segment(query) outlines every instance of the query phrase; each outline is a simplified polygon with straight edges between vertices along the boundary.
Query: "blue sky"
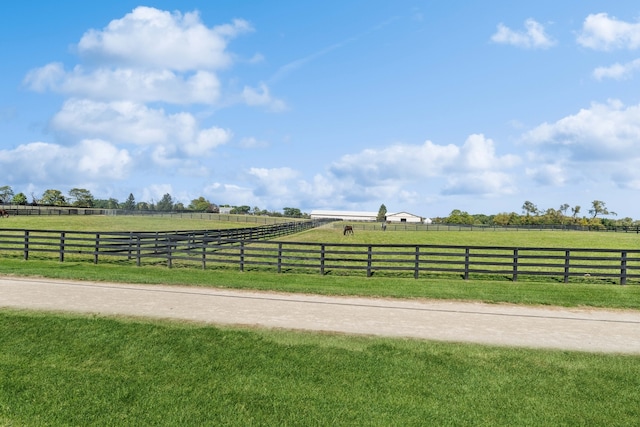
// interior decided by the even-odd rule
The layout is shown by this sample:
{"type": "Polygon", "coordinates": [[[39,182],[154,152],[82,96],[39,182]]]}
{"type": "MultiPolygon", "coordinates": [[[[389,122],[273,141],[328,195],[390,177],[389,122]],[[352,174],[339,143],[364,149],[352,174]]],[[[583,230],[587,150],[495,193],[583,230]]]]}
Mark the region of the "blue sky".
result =
{"type": "Polygon", "coordinates": [[[88,188],[96,198],[126,199],[131,192],[137,201],[157,201],[166,193],[185,205],[201,195],[218,204],[242,205],[280,211],[285,207],[377,211],[383,202],[390,212],[405,211],[426,217],[447,216],[454,208],[474,213],[520,212],[526,200],[542,209],[579,206],[586,216],[593,200],[601,200],[620,217],[640,218],[640,74],[640,5],[633,1],[545,0],[534,2],[490,1],[247,1],[51,2],[26,0],[4,4],[0,22],[0,170],[4,171],[0,183],[30,196],[51,188],[67,192],[72,188],[88,188]]]}

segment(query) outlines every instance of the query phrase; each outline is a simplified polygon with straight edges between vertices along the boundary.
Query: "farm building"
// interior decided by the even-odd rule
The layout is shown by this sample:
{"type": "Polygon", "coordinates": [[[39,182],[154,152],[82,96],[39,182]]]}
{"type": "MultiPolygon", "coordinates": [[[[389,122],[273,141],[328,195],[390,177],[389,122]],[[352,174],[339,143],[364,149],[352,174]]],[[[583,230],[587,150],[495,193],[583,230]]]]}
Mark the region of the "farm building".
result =
{"type": "MultiPolygon", "coordinates": [[[[337,219],[345,221],[376,221],[378,213],[377,212],[355,211],[320,210],[313,210],[310,214],[311,219],[317,219],[326,218],[337,219]]],[[[405,212],[399,212],[397,213],[387,213],[386,218],[387,222],[396,222],[419,223],[423,222],[428,224],[432,222],[430,219],[421,217],[416,215],[405,212]]]]}

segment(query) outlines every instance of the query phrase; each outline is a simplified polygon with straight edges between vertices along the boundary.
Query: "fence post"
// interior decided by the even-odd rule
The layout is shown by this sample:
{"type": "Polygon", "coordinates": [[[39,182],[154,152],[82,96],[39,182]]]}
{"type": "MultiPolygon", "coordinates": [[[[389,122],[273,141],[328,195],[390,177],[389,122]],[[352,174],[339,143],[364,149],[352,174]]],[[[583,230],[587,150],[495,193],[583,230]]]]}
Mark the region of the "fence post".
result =
{"type": "Polygon", "coordinates": [[[372,273],[371,271],[372,265],[372,246],[370,245],[368,246],[367,257],[367,277],[371,277],[372,273]]]}
{"type": "Polygon", "coordinates": [[[469,278],[469,273],[470,253],[470,248],[466,247],[468,248],[465,248],[465,252],[464,271],[464,280],[468,280],[469,278]]]}
{"type": "Polygon", "coordinates": [[[94,254],[94,264],[98,264],[98,256],[99,246],[100,234],[98,233],[96,233],[95,249],[94,254]]]}
{"type": "Polygon", "coordinates": [[[240,241],[240,271],[244,271],[244,241],[240,241]]]}
{"type": "Polygon", "coordinates": [[[172,251],[171,238],[168,234],[166,237],[167,245],[167,254],[168,268],[172,268],[172,251]]]}
{"type": "Polygon", "coordinates": [[[414,278],[417,279],[418,279],[419,275],[419,246],[416,246],[415,249],[415,255],[414,274],[414,278]]]}
{"type": "Polygon", "coordinates": [[[202,246],[202,269],[205,270],[206,268],[206,249],[208,242],[208,232],[205,232],[203,236],[201,244],[202,246]]]}
{"type": "Polygon", "coordinates": [[[570,256],[570,252],[571,251],[567,250],[565,252],[565,257],[564,276],[564,283],[568,283],[569,281],[569,274],[570,256]]]}
{"type": "Polygon", "coordinates": [[[24,241],[24,260],[28,260],[29,254],[29,231],[27,230],[25,230],[24,241]]]}
{"type": "Polygon", "coordinates": [[[513,268],[512,281],[516,283],[518,276],[518,255],[519,257],[518,249],[514,249],[513,256],[513,268]]]}
{"type": "Polygon", "coordinates": [[[141,265],[141,250],[140,235],[136,235],[136,263],[138,267],[141,265]]]}
{"type": "Polygon", "coordinates": [[[321,255],[320,264],[320,274],[323,275],[325,274],[325,244],[322,244],[321,246],[320,257],[321,255]]]}
{"type": "Polygon", "coordinates": [[[62,262],[64,261],[65,240],[65,232],[61,232],[60,239],[60,246],[59,251],[60,249],[59,257],[59,261],[62,262]]]}
{"type": "Polygon", "coordinates": [[[281,273],[282,261],[282,243],[279,243],[278,245],[278,249],[277,268],[277,272],[280,273],[281,273]]]}
{"type": "Polygon", "coordinates": [[[621,264],[620,281],[620,285],[626,285],[627,281],[627,251],[622,251],[621,258],[621,264]]]}

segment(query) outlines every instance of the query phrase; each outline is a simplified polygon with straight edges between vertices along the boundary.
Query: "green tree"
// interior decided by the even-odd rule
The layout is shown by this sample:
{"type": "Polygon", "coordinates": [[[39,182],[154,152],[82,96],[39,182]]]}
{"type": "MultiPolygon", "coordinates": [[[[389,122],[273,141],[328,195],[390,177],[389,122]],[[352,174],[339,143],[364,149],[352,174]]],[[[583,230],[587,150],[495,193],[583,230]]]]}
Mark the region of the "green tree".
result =
{"type": "Polygon", "coordinates": [[[158,202],[156,206],[156,210],[161,211],[171,211],[173,208],[173,202],[172,198],[170,194],[167,193],[163,195],[162,199],[158,202]]]}
{"type": "Polygon", "coordinates": [[[4,203],[8,203],[11,199],[14,194],[13,189],[9,186],[5,185],[0,187],[0,202],[4,203]]]}
{"type": "Polygon", "coordinates": [[[240,206],[237,206],[231,209],[230,213],[233,214],[248,214],[250,211],[250,206],[244,205],[240,206]]]}
{"type": "Polygon", "coordinates": [[[136,204],[135,199],[132,193],[130,193],[127,199],[122,205],[122,209],[129,211],[133,211],[136,207],[136,204]]]}
{"type": "Polygon", "coordinates": [[[474,218],[467,212],[456,209],[454,209],[447,218],[444,219],[444,222],[450,224],[457,224],[472,225],[474,222],[474,218]]]}
{"type": "Polygon", "coordinates": [[[211,202],[203,197],[202,196],[197,199],[192,200],[188,207],[190,209],[199,212],[204,212],[208,211],[211,206],[211,202]]]}
{"type": "Polygon", "coordinates": [[[591,216],[591,218],[595,218],[599,215],[617,215],[617,213],[608,211],[606,203],[600,200],[594,200],[591,204],[591,209],[589,209],[589,213],[591,216]]]}
{"type": "Polygon", "coordinates": [[[44,205],[62,206],[66,204],[66,200],[61,191],[54,189],[47,189],[43,194],[39,202],[44,205]]]}
{"type": "Polygon", "coordinates": [[[525,201],[522,207],[522,211],[528,216],[533,214],[533,216],[538,215],[539,211],[536,205],[533,203],[529,201],[525,201]]]}
{"type": "Polygon", "coordinates": [[[19,205],[25,205],[28,203],[27,196],[23,193],[21,192],[15,195],[14,195],[11,201],[12,204],[19,205]]]}
{"type": "Polygon", "coordinates": [[[385,220],[387,213],[387,209],[385,205],[383,204],[381,204],[376,219],[379,222],[385,221],[385,220]]]}
{"type": "Polygon", "coordinates": [[[89,207],[93,207],[94,203],[94,198],[90,191],[85,189],[78,188],[74,188],[69,191],[69,199],[73,201],[72,205],[78,207],[83,207],[87,208],[89,207]]]}
{"type": "Polygon", "coordinates": [[[285,217],[300,218],[302,215],[300,209],[296,208],[285,207],[283,210],[283,214],[285,217]]]}

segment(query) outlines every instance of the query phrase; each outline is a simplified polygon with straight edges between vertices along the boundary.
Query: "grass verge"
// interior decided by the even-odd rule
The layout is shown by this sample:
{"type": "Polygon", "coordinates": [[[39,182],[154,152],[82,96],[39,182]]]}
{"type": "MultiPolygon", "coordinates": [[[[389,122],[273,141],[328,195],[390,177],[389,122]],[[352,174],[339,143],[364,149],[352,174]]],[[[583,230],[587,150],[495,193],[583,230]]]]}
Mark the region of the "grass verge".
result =
{"type": "Polygon", "coordinates": [[[476,425],[635,425],[640,417],[640,365],[638,357],[569,352],[514,349],[457,344],[274,331],[252,331],[187,324],[78,316],[37,314],[0,310],[0,425],[278,425],[476,425]]]}

